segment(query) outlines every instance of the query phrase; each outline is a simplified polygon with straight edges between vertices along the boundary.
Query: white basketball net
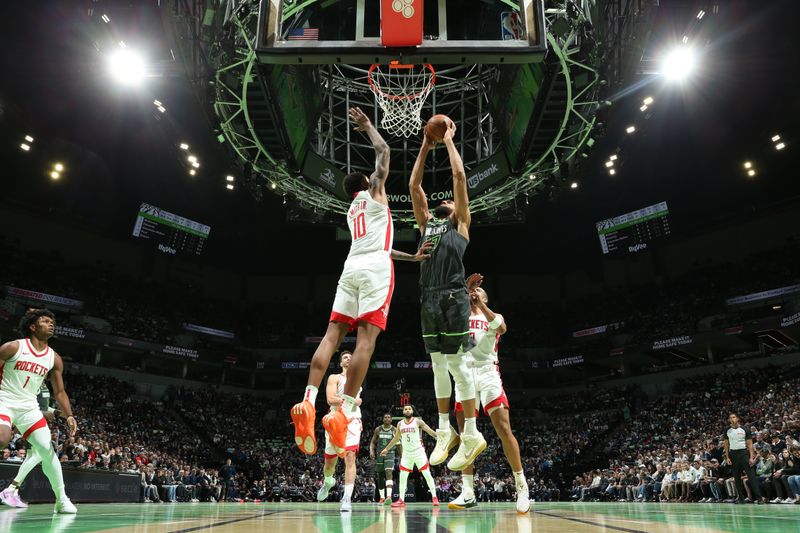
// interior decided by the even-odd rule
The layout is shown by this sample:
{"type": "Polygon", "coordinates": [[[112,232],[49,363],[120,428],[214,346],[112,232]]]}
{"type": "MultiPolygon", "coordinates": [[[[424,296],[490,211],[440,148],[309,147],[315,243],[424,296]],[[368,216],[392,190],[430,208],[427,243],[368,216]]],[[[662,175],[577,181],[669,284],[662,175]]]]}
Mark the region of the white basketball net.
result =
{"type": "Polygon", "coordinates": [[[380,127],[391,134],[407,137],[417,133],[423,124],[420,115],[425,100],[435,84],[435,72],[431,64],[417,65],[401,65],[396,62],[392,62],[388,65],[372,65],[368,73],[369,84],[376,96],[378,104],[383,112],[380,127]]]}

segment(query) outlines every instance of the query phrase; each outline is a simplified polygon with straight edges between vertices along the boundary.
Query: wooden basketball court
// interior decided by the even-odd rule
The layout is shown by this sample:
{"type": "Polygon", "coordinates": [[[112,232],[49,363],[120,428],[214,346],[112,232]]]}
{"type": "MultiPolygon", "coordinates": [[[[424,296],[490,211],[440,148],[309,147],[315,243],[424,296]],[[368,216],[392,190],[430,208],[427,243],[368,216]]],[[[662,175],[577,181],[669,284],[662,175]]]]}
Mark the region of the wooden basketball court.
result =
{"type": "Polygon", "coordinates": [[[340,513],[337,504],[239,504],[235,503],[213,504],[79,504],[79,515],[52,515],[52,505],[32,505],[27,511],[0,507],[0,531],[17,533],[80,532],[186,533],[207,531],[233,533],[259,531],[274,533],[308,532],[341,533],[404,533],[408,532],[459,533],[599,532],[655,533],[664,532],[698,533],[725,532],[779,532],[796,531],[800,520],[800,506],[786,505],[757,506],[753,505],[596,503],[537,503],[529,516],[517,515],[512,504],[483,504],[467,511],[451,511],[445,507],[433,508],[428,504],[410,504],[402,511],[372,504],[355,504],[353,513],[340,513]]]}

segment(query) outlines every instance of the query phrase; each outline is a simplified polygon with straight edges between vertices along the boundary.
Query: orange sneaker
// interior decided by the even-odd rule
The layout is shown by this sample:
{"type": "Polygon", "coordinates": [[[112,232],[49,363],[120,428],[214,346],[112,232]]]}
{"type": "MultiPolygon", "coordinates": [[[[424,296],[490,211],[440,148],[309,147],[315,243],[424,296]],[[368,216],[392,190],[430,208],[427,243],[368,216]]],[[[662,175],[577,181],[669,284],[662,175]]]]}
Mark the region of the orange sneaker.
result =
{"type": "Polygon", "coordinates": [[[290,412],[295,428],[295,441],[300,451],[305,454],[312,455],[316,453],[317,448],[317,444],[315,436],[315,418],[316,412],[314,406],[306,400],[294,405],[290,412]]]}
{"type": "Polygon", "coordinates": [[[348,419],[341,409],[337,410],[324,416],[322,422],[325,429],[328,433],[331,443],[340,457],[344,456],[346,446],[347,428],[349,423],[348,419]]]}
{"type": "Polygon", "coordinates": [[[398,500],[392,503],[391,506],[392,508],[396,508],[405,507],[405,503],[403,499],[398,499],[398,500]]]}

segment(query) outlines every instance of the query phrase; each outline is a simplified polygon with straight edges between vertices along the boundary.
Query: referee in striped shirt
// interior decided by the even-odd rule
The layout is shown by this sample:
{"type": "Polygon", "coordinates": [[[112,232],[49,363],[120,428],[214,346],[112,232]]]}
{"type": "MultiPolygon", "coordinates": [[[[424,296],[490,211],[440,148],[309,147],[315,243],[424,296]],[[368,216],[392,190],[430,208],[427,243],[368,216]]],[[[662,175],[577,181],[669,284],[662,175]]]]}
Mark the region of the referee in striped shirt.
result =
{"type": "Polygon", "coordinates": [[[738,415],[730,412],[728,419],[730,426],[724,434],[724,444],[727,462],[732,468],[732,475],[735,481],[738,497],[735,503],[744,503],[746,493],[742,481],[742,475],[746,473],[754,500],[757,504],[764,504],[760,492],[759,481],[754,469],[757,458],[752,441],[752,436],[746,428],[741,427],[738,415]]]}

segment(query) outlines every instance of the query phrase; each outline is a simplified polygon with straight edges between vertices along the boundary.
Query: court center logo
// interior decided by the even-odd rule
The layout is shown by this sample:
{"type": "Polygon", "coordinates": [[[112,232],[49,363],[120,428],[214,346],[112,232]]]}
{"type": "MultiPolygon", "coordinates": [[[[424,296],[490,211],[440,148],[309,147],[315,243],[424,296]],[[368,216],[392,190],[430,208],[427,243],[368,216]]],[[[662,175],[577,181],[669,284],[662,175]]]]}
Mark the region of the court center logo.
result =
{"type": "Polygon", "coordinates": [[[394,0],[392,4],[392,8],[394,12],[399,13],[405,18],[413,18],[415,11],[413,5],[415,0],[394,0]]]}

